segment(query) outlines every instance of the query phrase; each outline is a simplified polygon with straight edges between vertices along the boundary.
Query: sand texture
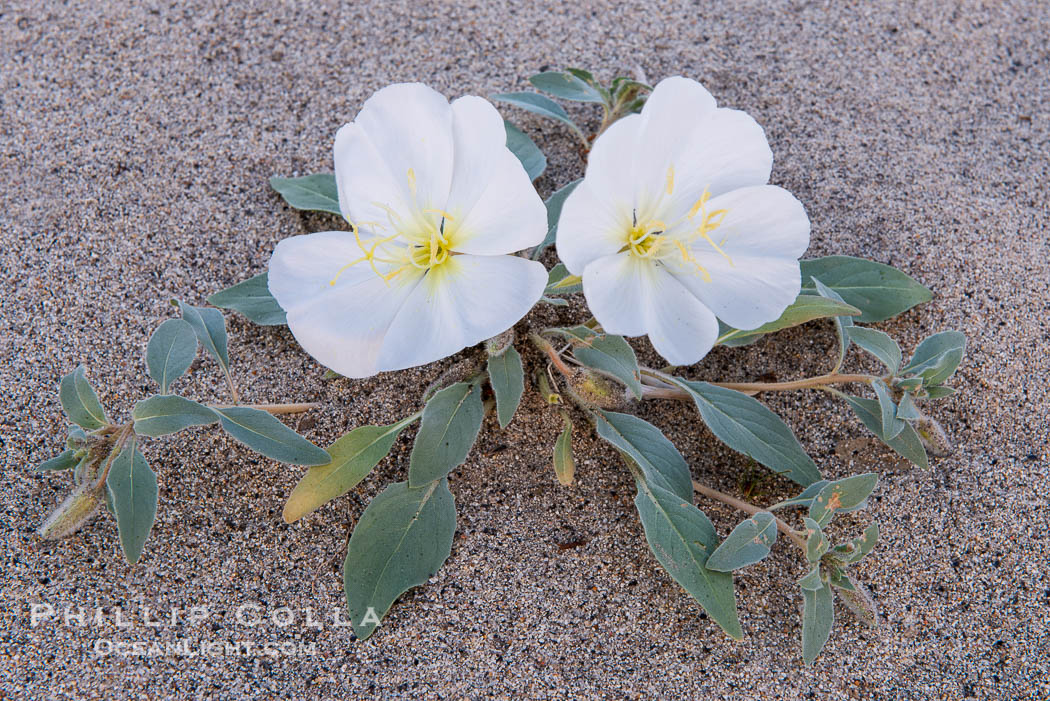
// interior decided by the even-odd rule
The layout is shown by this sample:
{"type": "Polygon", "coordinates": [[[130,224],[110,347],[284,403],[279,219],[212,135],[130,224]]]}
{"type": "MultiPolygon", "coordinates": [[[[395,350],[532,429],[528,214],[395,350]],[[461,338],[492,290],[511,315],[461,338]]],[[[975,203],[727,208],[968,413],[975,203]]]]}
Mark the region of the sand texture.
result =
{"type": "MultiPolygon", "coordinates": [[[[0,693],[4,698],[417,698],[1034,699],[1050,697],[1047,398],[1050,256],[1046,229],[1050,167],[1050,10],[1044,2],[595,2],[147,2],[0,2],[0,388],[3,444],[0,693]],[[341,574],[346,539],[368,501],[389,482],[405,478],[413,428],[400,438],[391,457],[350,494],[290,527],[281,520],[281,507],[302,469],[273,463],[212,430],[191,430],[144,446],[160,477],[160,514],[139,565],[124,564],[112,518],[100,518],[75,537],[45,545],[33,532],[68,490],[68,476],[33,474],[31,466],[59,452],[65,427],[55,389],[59,377],[83,362],[114,417],[154,390],[141,358],[148,334],[171,310],[170,297],[201,305],[210,293],[262,271],[277,240],[338,225],[334,217],[298,214],[267,187],[268,176],[330,171],[332,137],[373,91],[393,81],[420,80],[451,96],[526,89],[530,73],[563,65],[589,67],[605,77],[639,68],[652,80],[676,73],[702,80],[723,105],[747,110],[765,127],[775,156],[772,180],[800,197],[814,224],[809,256],[837,253],[869,257],[901,268],[935,290],[935,301],[882,325],[909,353],[926,334],[952,327],[966,332],[971,349],[954,383],[962,392],[934,409],[957,446],[922,472],[883,449],[844,407],[818,392],[768,397],[829,477],[876,470],[883,476],[868,512],[884,529],[876,554],[857,567],[882,610],[882,626],[870,632],[838,608],[839,625],[814,669],[800,665],[800,560],[786,545],[736,576],[745,642],[729,641],[649,554],[632,502],[635,487],[614,453],[578,425],[576,486],[560,488],[548,460],[561,419],[532,394],[508,430],[488,418],[474,454],[450,479],[460,514],[451,558],[427,585],[404,596],[369,642],[357,643],[330,616],[342,607],[341,574]],[[95,655],[97,639],[164,643],[178,638],[315,644],[317,655],[211,657],[95,655]],[[203,605],[212,613],[206,623],[146,626],[142,606],[154,617],[203,605]],[[265,622],[251,629],[236,622],[237,607],[255,602],[265,622]],[[30,603],[54,604],[57,618],[32,628],[30,603]],[[298,621],[282,629],[269,620],[280,607],[291,607],[298,621]],[[67,605],[87,610],[85,626],[60,619],[67,605]],[[305,607],[312,607],[321,628],[303,625],[305,607]],[[130,629],[115,626],[118,607],[130,629]]],[[[356,425],[390,422],[416,409],[422,389],[453,361],[364,381],[329,381],[284,328],[263,328],[229,315],[234,376],[248,402],[317,401],[324,407],[293,425],[322,446],[356,425]]],[[[687,373],[696,379],[789,379],[824,371],[835,344],[831,323],[820,323],[739,349],[719,349],[687,373]]],[[[716,442],[686,405],[653,401],[639,413],[673,435],[697,477],[732,493],[761,471],[716,442]]],[[[582,161],[570,133],[553,123],[508,107],[506,113],[546,149],[551,166],[537,184],[543,196],[580,175],[582,161]]],[[[218,366],[203,354],[176,390],[206,401],[226,400],[218,366]]],[[[580,322],[587,314],[581,302],[535,312],[529,324],[580,322]]],[[[715,503],[699,502],[724,537],[740,517],[715,503]]],[[[788,482],[769,478],[752,498],[763,505],[791,494],[788,482]]],[[[592,130],[597,110],[575,105],[569,111],[592,130]]],[[[843,533],[866,522],[849,515],[843,533]]],[[[870,367],[853,352],[848,368],[870,367]]],[[[531,369],[540,357],[522,348],[531,369]]]]}

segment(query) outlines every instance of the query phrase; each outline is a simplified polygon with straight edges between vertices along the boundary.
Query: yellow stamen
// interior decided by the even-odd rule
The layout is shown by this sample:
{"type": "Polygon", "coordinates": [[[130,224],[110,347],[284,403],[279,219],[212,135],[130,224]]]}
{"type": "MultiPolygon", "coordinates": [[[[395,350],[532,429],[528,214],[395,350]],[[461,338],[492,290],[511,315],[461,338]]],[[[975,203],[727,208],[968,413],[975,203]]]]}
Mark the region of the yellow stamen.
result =
{"type": "Polygon", "coordinates": [[[416,177],[414,170],[415,169],[409,168],[407,172],[408,183],[411,194],[415,197],[417,188],[416,177]]]}
{"type": "Polygon", "coordinates": [[[693,264],[706,282],[711,283],[711,277],[708,271],[697,261],[695,257],[686,247],[681,241],[675,240],[674,242],[681,254],[684,262],[693,264]]]}

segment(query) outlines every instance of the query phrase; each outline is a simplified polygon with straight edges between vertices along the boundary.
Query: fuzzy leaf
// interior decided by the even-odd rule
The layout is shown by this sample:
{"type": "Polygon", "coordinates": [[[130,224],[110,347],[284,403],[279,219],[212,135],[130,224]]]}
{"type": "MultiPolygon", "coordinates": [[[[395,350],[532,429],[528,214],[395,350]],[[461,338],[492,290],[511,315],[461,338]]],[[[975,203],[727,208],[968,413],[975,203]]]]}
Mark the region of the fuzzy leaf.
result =
{"type": "Polygon", "coordinates": [[[203,346],[221,365],[225,373],[229,373],[228,339],[224,317],[218,309],[192,306],[185,303],[180,300],[176,300],[185,321],[189,323],[203,346]]]}
{"type": "Polygon", "coordinates": [[[560,98],[572,101],[606,104],[607,100],[594,86],[569,72],[548,71],[531,76],[529,80],[536,88],[540,90],[560,98]]]}
{"type": "Polygon", "coordinates": [[[834,621],[833,594],[829,586],[825,585],[815,590],[802,589],[804,604],[802,637],[803,657],[806,665],[812,664],[829,638],[834,621]]]}
{"type": "Polygon", "coordinates": [[[739,392],[706,383],[673,378],[673,382],[691,395],[705,423],[718,438],[732,449],[749,456],[772,470],[785,476],[803,486],[807,486],[821,479],[821,474],[812,459],[807,455],[789,427],[774,413],[755,399],[739,392]]]}
{"type": "Polygon", "coordinates": [[[86,369],[82,364],[72,372],[61,379],[59,390],[60,401],[67,416],[72,422],[85,429],[92,430],[100,428],[109,422],[94,389],[86,378],[86,369]]]}
{"type": "Polygon", "coordinates": [[[414,415],[393,424],[384,426],[362,426],[354,429],[336,440],[327,450],[332,459],[328,464],[310,467],[293,490],[283,510],[283,518],[288,523],[292,523],[332,500],[344,494],[361,482],[378,463],[388,454],[401,431],[419,417],[414,415]]]}
{"type": "Polygon", "coordinates": [[[636,397],[640,398],[642,394],[640,375],[637,358],[632,348],[622,336],[612,335],[599,335],[574,347],[573,354],[576,359],[586,366],[612,375],[623,382],[636,397]]]}
{"type": "Polygon", "coordinates": [[[926,386],[937,386],[950,378],[961,362],[965,351],[966,341],[965,335],[957,331],[946,331],[929,336],[918,347],[909,363],[902,369],[902,373],[907,373],[921,377],[926,386]]]}
{"type": "Polygon", "coordinates": [[[211,295],[207,300],[213,306],[236,311],[259,325],[270,326],[286,325],[287,321],[285,312],[279,305],[268,289],[268,273],[264,272],[211,295]]]}
{"type": "Polygon", "coordinates": [[[524,391],[524,372],[520,354],[511,346],[501,354],[488,358],[488,371],[490,382],[496,399],[498,420],[501,428],[506,428],[512,420],[524,391]]]}
{"type": "Polygon", "coordinates": [[[738,618],[732,575],[712,570],[706,567],[708,557],[718,546],[717,534],[708,518],[690,500],[684,500],[677,495],[647,480],[636,480],[638,491],[635,502],[650,548],[662,566],[703,608],[707,613],[728,635],[737,640],[744,639],[738,618]]]}
{"type": "Polygon", "coordinates": [[[186,372],[196,356],[198,344],[193,327],[183,319],[168,319],[157,327],[149,339],[146,352],[146,361],[148,372],[161,388],[161,394],[168,394],[171,383],[186,372]]]}
{"type": "Polygon", "coordinates": [[[759,512],[752,517],[741,522],[711,555],[706,564],[706,568],[718,571],[729,572],[760,561],[768,555],[777,535],[777,525],[774,516],[767,512],[759,512]]]}
{"type": "Polygon", "coordinates": [[[548,272],[548,281],[547,286],[544,291],[544,295],[567,295],[582,291],[582,280],[577,276],[570,274],[564,264],[559,262],[548,272]]]}
{"type": "Polygon", "coordinates": [[[879,528],[877,523],[872,523],[866,528],[861,537],[856,538],[847,544],[835,546],[830,552],[830,556],[846,564],[853,564],[859,562],[874,548],[879,536],[879,528]]]}
{"type": "Polygon", "coordinates": [[[534,181],[542,175],[547,166],[547,160],[545,156],[531,138],[509,121],[504,120],[506,135],[506,144],[508,148],[520,161],[530,179],[534,181]]]}
{"type": "MultiPolygon", "coordinates": [[[[904,422],[904,426],[899,435],[892,439],[884,442],[896,452],[916,465],[925,469],[929,465],[926,451],[918,434],[910,424],[904,422]]],[[[845,399],[868,430],[877,436],[881,436],[882,428],[881,409],[878,402],[874,400],[844,395],[845,399]]]]}
{"type": "Polygon", "coordinates": [[[84,452],[71,449],[67,449],[57,456],[43,462],[36,466],[35,470],[39,472],[52,471],[62,471],[71,469],[75,467],[80,463],[84,452]]]}
{"type": "MultiPolygon", "coordinates": [[[[848,315],[835,316],[835,321],[839,345],[839,356],[836,366],[836,370],[841,367],[851,343],[847,330],[854,325],[853,317],[848,315]]],[[[818,295],[841,302],[845,302],[838,293],[829,288],[816,278],[811,278],[818,295]]]]}
{"type": "Polygon", "coordinates": [[[575,463],[572,450],[572,434],[573,424],[567,412],[563,411],[564,428],[556,440],[553,457],[553,463],[556,476],[560,484],[567,486],[573,483],[575,467],[575,463]]]}
{"type": "Polygon", "coordinates": [[[122,550],[128,562],[133,564],[138,561],[155,519],[157,509],[158,489],[156,476],[137,447],[136,442],[132,440],[113,461],[106,479],[106,484],[117,521],[122,550]]]}
{"type": "Polygon", "coordinates": [[[632,415],[608,411],[598,410],[595,414],[597,432],[599,436],[624,453],[638,465],[644,476],[647,484],[657,486],[670,492],[680,499],[691,502],[693,493],[692,479],[687,463],[672,443],[653,425],[632,415]]]}
{"type": "Polygon", "coordinates": [[[883,381],[877,379],[871,383],[877,397],[880,411],[880,421],[882,429],[879,437],[884,441],[888,441],[897,437],[904,428],[905,422],[897,417],[897,408],[894,403],[889,389],[883,381]]]}
{"type": "Polygon", "coordinates": [[[343,216],[339,206],[338,190],[335,175],[323,173],[291,178],[271,177],[269,181],[270,186],[281,195],[286,202],[295,209],[311,211],[321,211],[343,216]]]}
{"type": "Polygon", "coordinates": [[[447,480],[443,478],[417,488],[410,488],[407,482],[392,483],[368,505],[354,530],[348,545],[344,566],[344,589],[352,625],[359,639],[368,639],[396,599],[413,586],[424,584],[441,566],[450,555],[456,520],[454,499],[448,488],[447,480]]]}
{"type": "Polygon", "coordinates": [[[816,278],[840,295],[845,302],[861,310],[862,314],[853,320],[862,323],[878,322],[890,318],[932,298],[932,293],[909,276],[890,266],[863,259],[846,256],[831,256],[822,258],[800,261],[803,292],[817,293],[812,278],[816,278]]]}
{"type": "Polygon", "coordinates": [[[214,410],[197,402],[175,395],[156,395],[136,403],[132,412],[135,432],[140,435],[155,437],[174,433],[189,427],[212,424],[220,420],[220,416],[214,410]]]}
{"type": "Polygon", "coordinates": [[[864,327],[854,326],[846,329],[850,339],[860,347],[878,359],[894,375],[898,372],[902,357],[901,350],[898,345],[889,335],[877,330],[864,327]]]}
{"type": "Polygon", "coordinates": [[[494,94],[490,96],[493,100],[508,103],[528,111],[563,123],[582,139],[586,141],[585,135],[559,104],[543,95],[536,93],[522,92],[494,94]]]}
{"type": "Polygon", "coordinates": [[[921,418],[921,413],[915,403],[910,393],[905,393],[898,405],[896,414],[899,419],[906,420],[915,420],[921,418]]]}
{"type": "Polygon", "coordinates": [[[744,330],[720,328],[718,342],[730,347],[748,345],[764,335],[819,319],[830,317],[849,317],[861,314],[860,310],[841,301],[821,296],[800,294],[796,300],[775,320],[752,330],[744,330]]]}
{"type": "Polygon", "coordinates": [[[769,507],[770,511],[797,506],[808,507],[823,488],[825,486],[830,483],[828,480],[820,480],[809,485],[797,496],[786,500],[769,507]]]}
{"type": "Polygon", "coordinates": [[[833,481],[827,484],[813,500],[809,508],[809,518],[822,526],[826,524],[835,512],[849,511],[865,502],[875,487],[878,481],[878,475],[874,473],[867,473],[833,481]]]}
{"type": "Polygon", "coordinates": [[[480,383],[456,383],[436,393],[427,403],[423,411],[421,425],[411,453],[409,471],[409,484],[414,487],[428,484],[444,476],[465,461],[478,435],[484,415],[480,383]]]}
{"type": "Polygon", "coordinates": [[[807,517],[803,519],[807,533],[806,546],[806,555],[808,560],[812,563],[816,563],[829,550],[829,543],[821,528],[820,524],[810,518],[807,517]]]}
{"type": "Polygon", "coordinates": [[[311,466],[327,464],[332,460],[328,453],[301,436],[270,414],[262,410],[246,407],[227,407],[213,409],[219,414],[222,426],[228,434],[248,447],[272,459],[286,463],[311,466]]]}

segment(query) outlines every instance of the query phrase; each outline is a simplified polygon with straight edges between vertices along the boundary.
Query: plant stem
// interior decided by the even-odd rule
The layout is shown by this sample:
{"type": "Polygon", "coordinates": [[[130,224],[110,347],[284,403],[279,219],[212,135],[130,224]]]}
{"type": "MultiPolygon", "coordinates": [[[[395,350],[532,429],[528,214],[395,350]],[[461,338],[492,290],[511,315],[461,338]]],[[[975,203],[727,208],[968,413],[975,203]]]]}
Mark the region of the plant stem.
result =
{"type": "MultiPolygon", "coordinates": [[[[695,491],[707,497],[738,509],[752,516],[766,510],[747,502],[701,484],[693,479],[692,485],[695,491]]],[[[804,551],[806,550],[806,542],[799,534],[780,518],[774,515],[774,519],[778,529],[787,536],[800,548],[804,551]]]]}
{"type": "Polygon", "coordinates": [[[318,403],[286,403],[282,404],[220,405],[208,405],[210,408],[219,409],[238,408],[236,407],[258,409],[273,414],[291,414],[302,413],[319,408],[322,405],[318,403]]]}
{"type": "MultiPolygon", "coordinates": [[[[878,378],[874,376],[861,374],[842,374],[834,372],[818,376],[791,381],[770,383],[756,382],[709,382],[713,385],[742,392],[746,394],[755,394],[766,391],[788,391],[811,388],[821,389],[830,384],[869,383],[878,378]]],[[[687,401],[691,400],[689,393],[668,383],[666,386],[656,387],[643,386],[643,398],[673,399],[687,401]]],[[[640,368],[643,374],[666,382],[661,372],[647,368],[640,368]]]]}

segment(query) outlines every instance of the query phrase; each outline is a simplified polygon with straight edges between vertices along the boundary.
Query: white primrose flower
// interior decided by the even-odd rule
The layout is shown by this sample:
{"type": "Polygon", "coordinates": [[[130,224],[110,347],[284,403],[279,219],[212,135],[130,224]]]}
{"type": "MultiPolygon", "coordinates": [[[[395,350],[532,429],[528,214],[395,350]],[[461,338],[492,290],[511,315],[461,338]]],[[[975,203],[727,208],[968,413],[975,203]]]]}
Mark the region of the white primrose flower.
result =
{"type": "Polygon", "coordinates": [[[539,244],[546,235],[546,210],[521,163],[506,146],[505,124],[496,109],[482,98],[467,95],[452,102],[420,83],[388,85],[368,99],[355,120],[338,130],[333,151],[340,207],[352,231],[331,231],[293,237],[279,242],[269,263],[269,290],[287,314],[288,326],[302,347],[322,364],[347,377],[363,377],[432,362],[505,331],[526,314],[541,296],[548,277],[543,265],[509,254],[539,244]]]}
{"type": "Polygon", "coordinates": [[[802,204],[787,191],[767,184],[773,159],[762,128],[744,112],[716,107],[715,99],[696,81],[672,76],[658,83],[641,112],[617,121],[595,141],[583,180],[565,201],[558,227],[557,252],[570,272],[582,277],[584,294],[595,318],[607,332],[629,336],[648,335],[655,349],[673,365],[693,364],[705,356],[719,336],[717,318],[738,329],[753,329],[778,317],[800,292],[799,258],[808,246],[810,225],[802,204]]]}

